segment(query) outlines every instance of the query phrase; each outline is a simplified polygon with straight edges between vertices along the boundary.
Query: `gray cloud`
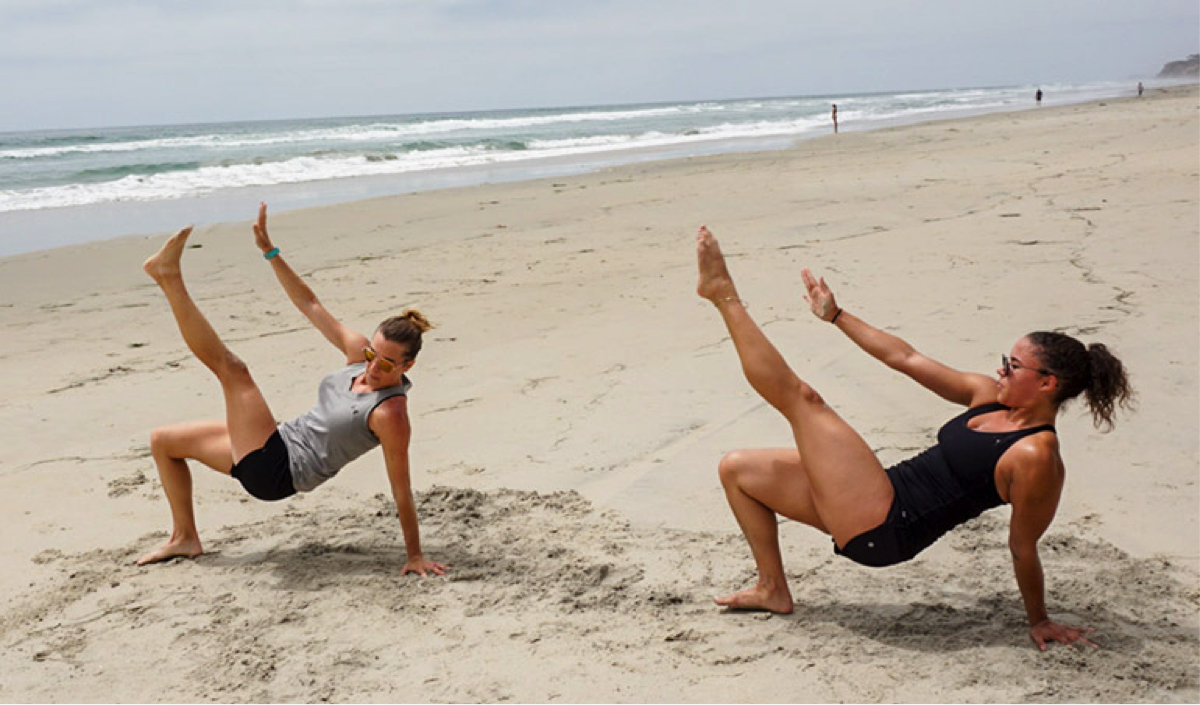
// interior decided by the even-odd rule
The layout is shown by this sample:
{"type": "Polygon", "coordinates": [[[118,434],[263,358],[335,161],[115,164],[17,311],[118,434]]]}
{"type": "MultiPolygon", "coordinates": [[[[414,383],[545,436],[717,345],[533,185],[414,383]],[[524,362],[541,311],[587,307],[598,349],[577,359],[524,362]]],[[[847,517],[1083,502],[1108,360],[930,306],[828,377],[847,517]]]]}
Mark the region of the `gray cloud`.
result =
{"type": "Polygon", "coordinates": [[[1151,75],[1162,63],[1198,51],[1200,14],[1193,0],[1089,1],[974,3],[950,1],[829,3],[750,0],[734,3],[699,0],[559,2],[463,0],[262,0],[243,2],[5,0],[0,15],[0,129],[297,117],[840,92],[1118,78],[1151,75]]]}

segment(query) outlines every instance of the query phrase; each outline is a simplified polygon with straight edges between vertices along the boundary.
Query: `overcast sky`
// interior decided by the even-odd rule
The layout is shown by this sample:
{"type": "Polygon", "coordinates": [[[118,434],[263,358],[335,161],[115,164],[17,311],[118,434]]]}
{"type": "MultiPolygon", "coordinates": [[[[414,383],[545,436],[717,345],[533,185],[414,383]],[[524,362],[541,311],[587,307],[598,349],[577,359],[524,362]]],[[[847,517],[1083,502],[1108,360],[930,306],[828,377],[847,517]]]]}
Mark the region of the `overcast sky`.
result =
{"type": "Polygon", "coordinates": [[[0,130],[356,115],[878,91],[1151,77],[1166,63],[1200,51],[1200,12],[1196,0],[863,0],[848,2],[785,0],[115,0],[0,0],[0,130]]]}

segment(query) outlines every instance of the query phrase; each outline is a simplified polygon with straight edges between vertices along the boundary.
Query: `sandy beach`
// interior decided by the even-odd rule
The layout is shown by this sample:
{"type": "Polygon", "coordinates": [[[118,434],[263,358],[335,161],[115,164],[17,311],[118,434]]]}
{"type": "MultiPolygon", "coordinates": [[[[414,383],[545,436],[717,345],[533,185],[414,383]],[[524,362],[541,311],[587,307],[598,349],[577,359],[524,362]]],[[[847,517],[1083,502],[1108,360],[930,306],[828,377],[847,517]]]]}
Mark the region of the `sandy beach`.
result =
{"type": "MultiPolygon", "coordinates": [[[[132,561],[164,539],[170,518],[148,448],[154,426],[224,414],[218,386],[182,343],[161,293],[139,268],[166,236],[123,238],[0,259],[0,369],[6,398],[0,409],[0,702],[247,701],[796,702],[1197,701],[1200,697],[1200,272],[1198,90],[1182,86],[1131,98],[829,136],[784,150],[635,164],[584,175],[428,192],[272,215],[272,237],[333,313],[363,333],[405,306],[418,306],[436,324],[411,375],[414,480],[426,554],[452,566],[447,578],[398,577],[405,556],[379,450],[365,455],[316,492],[271,505],[253,500],[234,481],[194,464],[196,509],[206,555],[139,569],[132,561]],[[806,311],[799,272],[804,266],[825,277],[845,308],[951,366],[991,374],[1013,341],[1031,330],[1058,330],[1109,345],[1129,367],[1139,406],[1103,435],[1077,402],[1057,422],[1068,476],[1057,518],[1041,544],[1051,616],[1094,628],[1099,649],[1033,648],[1007,550],[1007,506],[957,529],[911,563],[877,572],[834,555],[828,536],[786,521],[779,527],[797,610],[790,616],[723,612],[710,599],[752,583],[755,568],[716,478],[717,461],[733,448],[790,445],[788,425],[747,386],[718,315],[696,295],[695,230],[704,223],[719,237],[750,312],[796,368],[890,465],[930,445],[937,428],[958,410],[880,365],[806,311]]],[[[319,379],[342,359],[292,307],[252,243],[253,196],[227,223],[197,229],[183,262],[190,290],[226,341],[246,361],[281,421],[310,409],[319,379]]]]}

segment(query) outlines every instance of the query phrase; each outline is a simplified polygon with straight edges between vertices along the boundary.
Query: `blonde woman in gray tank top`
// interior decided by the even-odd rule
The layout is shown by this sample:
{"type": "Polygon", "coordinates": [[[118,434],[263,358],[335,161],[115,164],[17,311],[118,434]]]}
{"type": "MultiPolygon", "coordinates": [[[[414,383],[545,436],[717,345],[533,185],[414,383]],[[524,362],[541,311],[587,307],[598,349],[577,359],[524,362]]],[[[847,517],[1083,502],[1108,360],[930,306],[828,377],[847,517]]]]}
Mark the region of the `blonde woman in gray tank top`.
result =
{"type": "Polygon", "coordinates": [[[153,430],[150,446],[172,514],[172,532],[166,543],[140,558],[138,565],[203,554],[194,516],[189,458],[241,481],[248,493],[268,502],[311,490],[335,475],[343,466],[375,446],[382,445],[389,480],[404,537],[406,560],[400,574],[444,574],[446,566],[423,556],[410,481],[408,448],[411,434],[406,395],[411,384],[405,376],[421,348],[421,334],[432,326],[414,309],[382,322],[370,339],[346,327],[325,308],[305,282],[288,265],[267,234],[266,205],[262,204],[254,227],[255,240],[290,300],[345,358],[346,365],[320,381],[318,404],[308,413],[279,426],[245,363],[228,349],[189,295],[182,278],[181,260],[191,226],[176,234],[142,266],[164,292],[183,339],[195,356],[214,373],[220,383],[226,403],[226,419],[170,425],[153,430]]]}

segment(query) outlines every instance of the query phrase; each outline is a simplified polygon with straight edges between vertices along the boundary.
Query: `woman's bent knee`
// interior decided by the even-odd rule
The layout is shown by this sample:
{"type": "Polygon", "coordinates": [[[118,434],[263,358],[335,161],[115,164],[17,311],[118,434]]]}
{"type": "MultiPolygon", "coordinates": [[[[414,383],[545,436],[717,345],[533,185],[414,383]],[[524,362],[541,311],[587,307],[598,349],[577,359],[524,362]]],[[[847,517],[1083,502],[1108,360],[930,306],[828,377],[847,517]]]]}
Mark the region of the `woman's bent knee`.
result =
{"type": "Polygon", "coordinates": [[[169,431],[169,427],[158,427],[152,430],[150,436],[150,445],[152,453],[156,453],[165,449],[167,442],[169,431]]]}
{"type": "Polygon", "coordinates": [[[725,454],[719,462],[718,471],[722,484],[727,485],[732,484],[736,485],[739,477],[743,475],[750,466],[751,462],[747,450],[738,449],[725,454]]]}
{"type": "Polygon", "coordinates": [[[187,436],[187,428],[183,425],[167,425],[154,428],[150,435],[150,447],[153,455],[166,455],[172,457],[180,457],[179,449],[180,441],[187,436]]]}
{"type": "Polygon", "coordinates": [[[222,436],[226,433],[222,423],[214,421],[192,422],[160,426],[152,430],[150,436],[151,454],[157,458],[165,457],[183,459],[205,457],[196,455],[216,448],[219,453],[221,445],[213,446],[214,443],[220,444],[222,436]]]}

